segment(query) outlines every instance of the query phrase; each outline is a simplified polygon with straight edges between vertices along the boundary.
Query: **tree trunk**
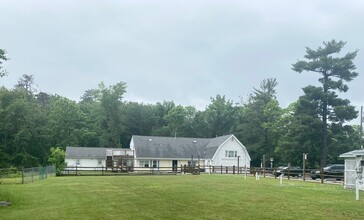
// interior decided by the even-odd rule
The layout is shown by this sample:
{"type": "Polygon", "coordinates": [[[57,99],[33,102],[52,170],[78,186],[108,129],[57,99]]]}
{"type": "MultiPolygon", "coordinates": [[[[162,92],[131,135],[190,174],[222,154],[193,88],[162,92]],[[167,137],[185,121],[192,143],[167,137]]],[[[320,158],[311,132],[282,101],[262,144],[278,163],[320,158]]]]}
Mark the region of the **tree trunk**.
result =
{"type": "Polygon", "coordinates": [[[323,91],[324,93],[322,111],[323,109],[322,115],[322,119],[323,125],[322,123],[323,134],[323,138],[320,151],[321,155],[320,156],[320,167],[321,169],[325,167],[327,162],[328,146],[327,147],[328,132],[327,128],[328,102],[327,97],[328,89],[328,85],[327,85],[329,77],[324,73],[323,91]]]}

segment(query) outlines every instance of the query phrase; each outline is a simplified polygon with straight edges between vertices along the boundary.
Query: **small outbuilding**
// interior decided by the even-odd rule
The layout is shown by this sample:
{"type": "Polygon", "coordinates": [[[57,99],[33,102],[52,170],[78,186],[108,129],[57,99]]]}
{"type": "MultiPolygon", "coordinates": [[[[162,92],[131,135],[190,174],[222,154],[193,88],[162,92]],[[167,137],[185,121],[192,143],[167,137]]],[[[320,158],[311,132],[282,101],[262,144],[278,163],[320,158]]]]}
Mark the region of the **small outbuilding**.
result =
{"type": "Polygon", "coordinates": [[[107,148],[85,147],[75,147],[67,146],[66,149],[65,161],[68,167],[77,167],[81,170],[84,168],[91,167],[95,169],[102,169],[103,167],[108,168],[113,168],[119,166],[132,166],[133,151],[129,149],[115,148],[107,148]]]}
{"type": "Polygon", "coordinates": [[[338,156],[345,159],[344,180],[344,188],[355,188],[356,186],[356,181],[358,177],[359,179],[359,189],[364,190],[363,178],[364,174],[363,172],[364,162],[364,150],[362,149],[360,150],[356,150],[341,154],[342,155],[338,156]]]}

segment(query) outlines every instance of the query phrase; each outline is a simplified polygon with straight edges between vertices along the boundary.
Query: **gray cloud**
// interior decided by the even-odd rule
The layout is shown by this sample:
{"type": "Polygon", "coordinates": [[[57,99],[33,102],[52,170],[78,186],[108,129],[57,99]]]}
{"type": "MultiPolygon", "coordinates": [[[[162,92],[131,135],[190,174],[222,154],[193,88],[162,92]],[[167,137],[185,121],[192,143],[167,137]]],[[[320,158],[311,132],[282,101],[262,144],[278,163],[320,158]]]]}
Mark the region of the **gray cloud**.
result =
{"type": "Polygon", "coordinates": [[[113,84],[119,81],[124,81],[128,84],[126,100],[150,103],[166,100],[172,100],[181,105],[192,105],[202,109],[210,103],[210,97],[221,94],[236,102],[245,97],[265,78],[276,77],[279,83],[277,90],[280,103],[285,106],[294,101],[302,94],[301,88],[308,84],[317,84],[318,76],[313,73],[296,73],[291,70],[292,63],[303,58],[306,46],[317,48],[324,41],[334,39],[348,41],[344,52],[361,49],[355,62],[360,74],[353,82],[349,83],[350,89],[344,96],[350,99],[355,106],[364,105],[361,93],[363,62],[362,51],[364,47],[363,13],[364,1],[268,1],[253,2],[247,1],[65,1],[58,2],[42,1],[2,1],[0,19],[0,48],[6,49],[11,60],[3,66],[11,73],[7,77],[0,79],[0,84],[11,88],[22,74],[33,74],[41,91],[59,94],[77,100],[86,89],[96,88],[98,83],[103,81],[107,84],[113,84]]]}

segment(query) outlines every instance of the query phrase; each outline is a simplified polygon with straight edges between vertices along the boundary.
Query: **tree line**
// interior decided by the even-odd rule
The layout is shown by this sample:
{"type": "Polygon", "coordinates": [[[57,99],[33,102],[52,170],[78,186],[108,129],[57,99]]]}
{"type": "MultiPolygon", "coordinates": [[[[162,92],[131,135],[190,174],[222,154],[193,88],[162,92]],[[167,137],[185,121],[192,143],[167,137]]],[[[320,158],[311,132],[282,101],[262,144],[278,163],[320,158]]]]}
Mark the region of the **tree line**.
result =
{"type": "MultiPolygon", "coordinates": [[[[209,138],[233,133],[246,147],[252,159],[252,166],[261,166],[262,155],[274,159],[274,165],[283,165],[289,163],[296,165],[302,164],[302,153],[308,153],[308,167],[318,167],[337,162],[339,154],[358,148],[360,127],[345,123],[357,117],[358,113],[348,100],[339,98],[337,92],[345,92],[349,89],[345,83],[354,79],[357,75],[353,61],[358,51],[348,52],[345,56],[339,57],[340,52],[346,43],[333,40],[324,43],[315,50],[307,47],[305,57],[292,65],[292,69],[299,73],[308,71],[319,73],[321,86],[309,85],[303,88],[303,95],[286,108],[281,108],[276,96],[277,79],[273,78],[265,79],[251,92],[247,101],[238,103],[226,99],[224,95],[217,95],[211,98],[209,105],[203,110],[198,110],[193,106],[176,105],[173,101],[165,101],[152,104],[141,103],[122,100],[128,86],[124,81],[108,86],[101,82],[97,88],[86,90],[78,103],[63,96],[36,91],[33,75],[23,75],[14,88],[0,87],[0,167],[19,166],[29,167],[47,164],[52,146],[63,149],[67,146],[110,147],[116,148],[128,147],[132,135],[147,135],[209,138]]],[[[6,71],[2,69],[2,62],[7,60],[6,51],[0,49],[0,76],[6,76],[6,71]]]]}

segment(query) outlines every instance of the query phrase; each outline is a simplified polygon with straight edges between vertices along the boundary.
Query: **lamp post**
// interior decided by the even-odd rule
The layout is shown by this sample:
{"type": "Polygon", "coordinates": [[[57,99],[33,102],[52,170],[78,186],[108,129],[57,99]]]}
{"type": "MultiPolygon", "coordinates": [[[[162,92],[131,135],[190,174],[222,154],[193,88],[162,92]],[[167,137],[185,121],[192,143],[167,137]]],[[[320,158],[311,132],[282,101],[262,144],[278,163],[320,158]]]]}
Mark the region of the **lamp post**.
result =
{"type": "Polygon", "coordinates": [[[360,121],[360,149],[363,149],[363,144],[362,140],[363,132],[363,125],[362,127],[363,123],[363,106],[361,106],[360,121]]]}

